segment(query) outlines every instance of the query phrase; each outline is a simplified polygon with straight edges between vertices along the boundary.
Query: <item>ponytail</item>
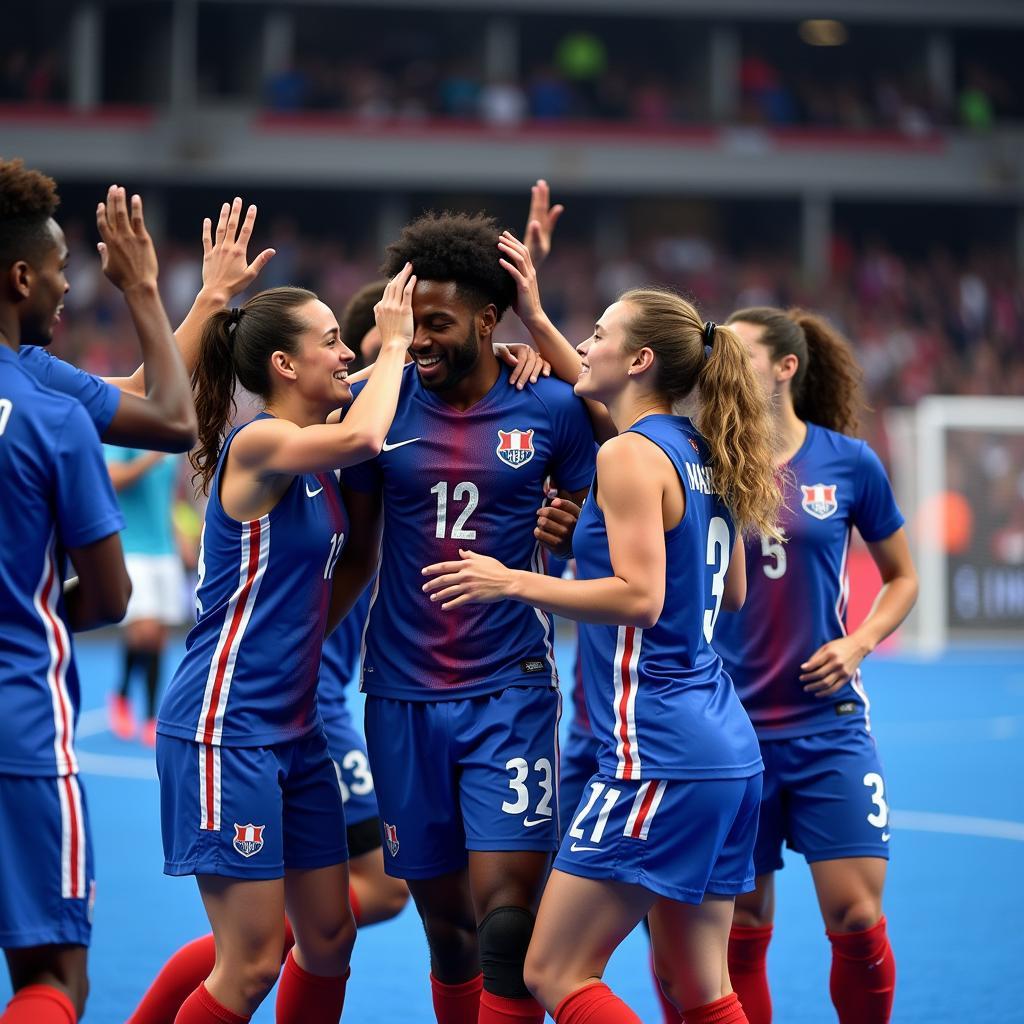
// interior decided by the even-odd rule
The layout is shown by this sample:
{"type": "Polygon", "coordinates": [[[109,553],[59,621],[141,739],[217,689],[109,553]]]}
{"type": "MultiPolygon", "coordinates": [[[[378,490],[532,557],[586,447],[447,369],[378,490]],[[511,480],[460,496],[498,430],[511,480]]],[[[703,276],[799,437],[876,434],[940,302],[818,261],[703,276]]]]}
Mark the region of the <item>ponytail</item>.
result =
{"type": "Polygon", "coordinates": [[[727,327],[714,327],[711,351],[698,376],[700,407],[697,423],[711,450],[715,486],[728,506],[739,530],[744,533],[755,532],[781,539],[778,527],[778,517],[782,500],[773,459],[772,428],[767,400],[750,364],[749,356],[736,334],[727,327]]]}
{"type": "Polygon", "coordinates": [[[760,341],[769,348],[773,362],[791,354],[797,357],[798,367],[790,386],[795,413],[801,419],[840,433],[855,435],[859,428],[859,416],[865,405],[862,387],[862,374],[848,341],[823,317],[796,307],[786,311],[771,307],[753,307],[733,312],[728,323],[744,322],[765,328],[760,341]]]}
{"type": "Polygon", "coordinates": [[[655,389],[674,405],[697,389],[702,405],[696,424],[709,444],[716,491],[721,495],[741,532],[759,531],[779,539],[777,520],[782,500],[773,463],[768,402],[750,364],[748,354],[733,331],[703,321],[692,304],[672,292],[658,289],[633,289],[619,299],[637,310],[625,328],[625,348],[634,352],[646,346],[656,354],[655,389]]]}
{"type": "Polygon", "coordinates": [[[280,287],[258,293],[239,309],[222,309],[211,315],[203,327],[197,364],[191,377],[198,423],[198,444],[189,456],[202,492],[206,494],[216,469],[227,427],[236,409],[234,397],[236,383],[266,401],[272,392],[268,361],[274,351],[298,352],[299,338],[308,325],[295,312],[296,308],[318,298],[314,293],[300,288],[280,287]]]}

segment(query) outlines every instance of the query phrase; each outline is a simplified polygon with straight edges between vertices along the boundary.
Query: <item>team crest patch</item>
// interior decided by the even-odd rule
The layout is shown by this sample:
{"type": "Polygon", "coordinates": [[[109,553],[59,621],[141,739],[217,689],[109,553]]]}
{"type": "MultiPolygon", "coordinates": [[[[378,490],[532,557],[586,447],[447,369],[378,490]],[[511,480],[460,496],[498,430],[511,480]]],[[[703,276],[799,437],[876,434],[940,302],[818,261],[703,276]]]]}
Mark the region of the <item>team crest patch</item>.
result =
{"type": "Polygon", "coordinates": [[[810,485],[800,485],[803,494],[802,507],[807,513],[819,520],[824,520],[832,516],[838,509],[838,503],[836,499],[837,485],[818,484],[810,485]]]}
{"type": "Polygon", "coordinates": [[[383,822],[386,842],[392,857],[396,857],[399,849],[399,843],[396,826],[383,822]]]}
{"type": "Polygon", "coordinates": [[[264,845],[263,834],[266,825],[255,825],[250,822],[244,826],[234,822],[235,835],[233,842],[234,848],[244,857],[249,858],[261,851],[264,845]]]}
{"type": "Polygon", "coordinates": [[[517,428],[509,431],[498,430],[499,443],[495,451],[499,458],[512,468],[519,468],[527,463],[534,457],[535,451],[533,443],[534,429],[524,431],[517,428]]]}

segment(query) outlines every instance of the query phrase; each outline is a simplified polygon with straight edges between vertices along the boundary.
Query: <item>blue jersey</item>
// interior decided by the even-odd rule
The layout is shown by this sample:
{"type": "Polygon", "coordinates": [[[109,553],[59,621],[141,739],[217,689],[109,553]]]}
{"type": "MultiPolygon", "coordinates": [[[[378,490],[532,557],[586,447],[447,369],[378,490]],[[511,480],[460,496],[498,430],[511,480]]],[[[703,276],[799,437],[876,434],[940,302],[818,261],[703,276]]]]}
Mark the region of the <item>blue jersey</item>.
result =
{"type": "Polygon", "coordinates": [[[230,444],[242,426],[233,430],[225,441],[211,485],[199,556],[199,585],[196,592],[197,622],[186,639],[186,652],[165,695],[158,720],[158,732],[203,744],[233,746],[266,746],[302,737],[320,727],[316,691],[334,568],[348,532],[348,521],[334,473],[297,474],[272,510],[258,519],[240,522],[226,515],[219,497],[220,478],[230,444]]]}
{"type": "Polygon", "coordinates": [[[35,375],[26,371],[24,359],[0,345],[0,478],[7,482],[0,508],[0,698],[0,773],[43,776],[67,775],[78,772],[73,742],[81,695],[62,595],[66,569],[66,549],[87,546],[121,529],[123,521],[104,465],[98,436],[88,415],[77,401],[40,384],[35,375]]]}
{"type": "Polygon", "coordinates": [[[785,545],[756,537],[746,541],[747,597],[742,611],[722,615],[713,641],[761,738],[788,738],[834,729],[842,725],[867,728],[869,705],[858,670],[846,685],[825,699],[804,692],[800,667],[820,646],[844,635],[849,584],[847,562],[852,527],[868,542],[888,538],[905,523],[879,458],[865,443],[808,423],[806,440],[789,463],[784,490],[786,506],[780,522],[786,537],[785,545]]]}
{"type": "MultiPolygon", "coordinates": [[[[138,554],[155,556],[176,555],[177,551],[172,520],[174,493],[180,462],[177,456],[167,455],[143,473],[138,481],[118,491],[118,499],[126,524],[121,543],[126,554],[138,554]]],[[[108,464],[129,464],[148,454],[145,450],[107,445],[104,450],[108,464]]]]}
{"type": "Polygon", "coordinates": [[[355,676],[359,663],[362,635],[369,605],[370,589],[368,588],[331,635],[324,640],[318,687],[318,699],[321,715],[326,723],[343,719],[346,723],[350,720],[345,697],[345,689],[355,676]]]}
{"type": "Polygon", "coordinates": [[[511,685],[557,685],[550,616],[514,600],[444,612],[421,591],[423,566],[458,558],[460,547],[495,557],[511,568],[543,572],[540,548],[533,534],[548,475],[563,489],[574,492],[591,484],[595,449],[591,425],[584,406],[566,383],[546,378],[519,391],[511,387],[504,367],[490,391],[471,408],[460,412],[421,385],[415,366],[405,368],[398,409],[381,455],[343,474],[345,484],[360,492],[383,492],[384,528],[381,565],[372,595],[364,642],[362,689],[369,694],[412,700],[463,698],[492,693],[511,685]]]}
{"type": "MultiPolygon", "coordinates": [[[[629,428],[656,444],[673,463],[685,490],[685,511],[680,523],[666,533],[666,581],[663,611],[653,628],[580,623],[580,640],[586,701],[592,728],[599,745],[599,771],[622,780],[746,778],[763,770],[756,736],[711,641],[735,533],[730,513],[713,489],[706,443],[687,418],[651,414],[629,428]]],[[[573,538],[578,578],[582,580],[613,576],[605,520],[593,496],[586,501],[573,538]]]]}
{"type": "Polygon", "coordinates": [[[84,408],[99,435],[105,432],[118,408],[121,393],[118,388],[101,379],[53,356],[39,346],[23,345],[18,352],[19,366],[46,387],[77,399],[84,408]]]}

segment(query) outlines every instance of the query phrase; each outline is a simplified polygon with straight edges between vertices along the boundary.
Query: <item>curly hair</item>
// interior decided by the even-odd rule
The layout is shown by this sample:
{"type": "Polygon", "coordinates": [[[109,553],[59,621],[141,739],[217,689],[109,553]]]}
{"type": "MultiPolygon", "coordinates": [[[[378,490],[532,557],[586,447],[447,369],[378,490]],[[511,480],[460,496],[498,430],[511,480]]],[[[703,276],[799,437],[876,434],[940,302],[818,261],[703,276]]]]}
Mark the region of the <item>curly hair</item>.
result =
{"type": "Polygon", "coordinates": [[[0,262],[5,269],[20,259],[37,260],[53,243],[46,225],[55,212],[60,202],[54,180],[40,172],[25,168],[21,159],[7,160],[0,159],[0,262]]]}
{"type": "Polygon", "coordinates": [[[454,281],[460,297],[478,307],[488,304],[494,304],[499,320],[517,295],[515,282],[499,263],[500,253],[497,246],[500,231],[496,220],[481,213],[475,215],[447,212],[442,213],[428,212],[407,225],[398,240],[387,247],[385,260],[380,271],[390,278],[400,271],[406,262],[411,262],[418,279],[441,282],[454,281]]]}

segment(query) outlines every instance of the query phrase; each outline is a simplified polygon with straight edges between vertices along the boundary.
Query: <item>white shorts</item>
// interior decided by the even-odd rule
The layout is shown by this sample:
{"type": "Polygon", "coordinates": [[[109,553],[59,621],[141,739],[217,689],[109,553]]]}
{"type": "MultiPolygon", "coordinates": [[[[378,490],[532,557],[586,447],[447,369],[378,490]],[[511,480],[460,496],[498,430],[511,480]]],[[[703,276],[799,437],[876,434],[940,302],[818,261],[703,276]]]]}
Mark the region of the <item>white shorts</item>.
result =
{"type": "Polygon", "coordinates": [[[168,626],[179,625],[183,620],[184,571],[178,555],[150,555],[127,553],[124,559],[133,590],[122,625],[145,619],[155,619],[168,626]]]}

